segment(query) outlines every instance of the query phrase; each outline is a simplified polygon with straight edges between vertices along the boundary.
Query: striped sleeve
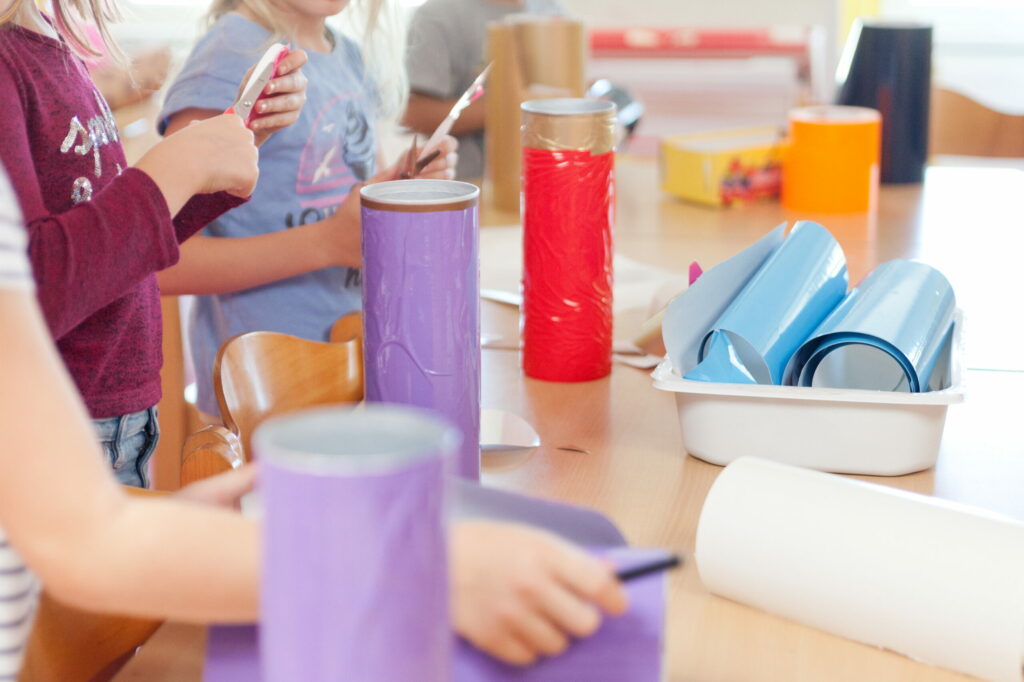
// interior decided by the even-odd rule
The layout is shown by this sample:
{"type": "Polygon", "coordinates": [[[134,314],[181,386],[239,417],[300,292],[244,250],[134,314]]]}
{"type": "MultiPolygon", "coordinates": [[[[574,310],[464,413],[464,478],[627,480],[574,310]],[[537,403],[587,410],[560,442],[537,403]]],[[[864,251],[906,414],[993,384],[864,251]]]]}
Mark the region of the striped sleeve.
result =
{"type": "MultiPolygon", "coordinates": [[[[5,532],[0,527],[0,682],[16,682],[25,647],[32,625],[38,597],[38,583],[8,541],[5,532]]],[[[19,205],[1,167],[0,170],[0,289],[32,289],[33,283],[27,253],[27,236],[23,226],[19,205]]]]}
{"type": "Polygon", "coordinates": [[[18,202],[6,177],[0,168],[0,289],[30,289],[34,287],[27,255],[27,235],[24,228],[18,202]]]}
{"type": "Polygon", "coordinates": [[[38,598],[38,584],[15,551],[8,543],[4,532],[0,528],[0,682],[12,682],[16,680],[33,620],[38,598]]]}

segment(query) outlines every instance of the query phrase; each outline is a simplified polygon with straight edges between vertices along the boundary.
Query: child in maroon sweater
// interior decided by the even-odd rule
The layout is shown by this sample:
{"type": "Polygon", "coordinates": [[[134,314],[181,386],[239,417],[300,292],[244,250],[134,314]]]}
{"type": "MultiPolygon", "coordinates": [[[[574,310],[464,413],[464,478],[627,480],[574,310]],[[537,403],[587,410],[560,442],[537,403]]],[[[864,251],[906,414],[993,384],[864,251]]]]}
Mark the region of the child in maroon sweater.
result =
{"type": "MultiPolygon", "coordinates": [[[[112,113],[95,88],[82,61],[30,0],[18,0],[9,11],[0,13],[0,160],[10,176],[29,230],[29,252],[41,306],[54,339],[94,421],[119,480],[128,485],[147,486],[146,461],[155,447],[158,432],[154,407],[160,398],[161,312],[155,273],[177,262],[180,243],[251,194],[258,174],[253,134],[235,115],[223,115],[197,124],[159,143],[132,168],[127,164],[112,113]]],[[[275,86],[270,114],[252,124],[261,134],[290,124],[302,104],[305,80],[298,71],[306,56],[299,50],[283,62],[275,86]]]]}

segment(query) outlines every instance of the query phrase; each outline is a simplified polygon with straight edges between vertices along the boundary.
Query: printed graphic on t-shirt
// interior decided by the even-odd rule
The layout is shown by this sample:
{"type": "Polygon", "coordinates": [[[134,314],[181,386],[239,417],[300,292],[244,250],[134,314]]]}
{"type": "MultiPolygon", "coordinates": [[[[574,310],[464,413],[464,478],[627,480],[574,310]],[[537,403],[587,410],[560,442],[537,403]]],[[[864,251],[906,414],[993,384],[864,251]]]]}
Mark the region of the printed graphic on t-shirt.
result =
{"type": "MultiPolygon", "coordinates": [[[[286,228],[318,222],[331,216],[345,199],[355,184],[367,179],[373,174],[375,165],[375,149],[374,131],[365,109],[365,101],[362,95],[344,94],[330,99],[320,110],[315,118],[310,135],[301,153],[296,183],[296,192],[301,210],[297,215],[290,211],[285,217],[286,228]]],[[[361,284],[361,271],[354,268],[347,268],[344,288],[359,288],[361,284]]]]}
{"type": "Polygon", "coordinates": [[[309,137],[301,154],[296,184],[296,190],[300,205],[304,210],[332,207],[341,203],[355,183],[365,180],[372,174],[374,167],[374,139],[373,130],[365,111],[361,95],[344,94],[334,97],[325,104],[317,114],[309,137]]]}
{"type": "MultiPolygon", "coordinates": [[[[81,156],[93,155],[93,173],[96,178],[102,177],[101,147],[118,142],[119,138],[116,122],[108,105],[99,92],[94,90],[94,94],[100,113],[87,118],[84,123],[77,114],[70,119],[67,133],[60,147],[61,154],[74,153],[81,156]]],[[[86,175],[75,179],[71,188],[72,200],[75,204],[92,199],[93,191],[92,181],[86,175]]],[[[118,166],[118,172],[123,170],[118,166]]]]}

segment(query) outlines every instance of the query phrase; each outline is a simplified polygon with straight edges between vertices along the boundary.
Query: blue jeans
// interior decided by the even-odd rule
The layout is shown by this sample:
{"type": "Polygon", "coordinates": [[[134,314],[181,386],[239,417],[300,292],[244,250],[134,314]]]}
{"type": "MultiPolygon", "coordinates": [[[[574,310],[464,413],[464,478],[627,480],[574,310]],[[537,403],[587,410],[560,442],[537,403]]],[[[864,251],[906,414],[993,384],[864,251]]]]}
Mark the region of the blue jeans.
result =
{"type": "Polygon", "coordinates": [[[147,488],[149,484],[148,462],[156,447],[159,437],[159,428],[157,420],[157,410],[155,406],[145,410],[122,416],[93,420],[100,442],[118,481],[125,485],[142,488],[147,488]]]}

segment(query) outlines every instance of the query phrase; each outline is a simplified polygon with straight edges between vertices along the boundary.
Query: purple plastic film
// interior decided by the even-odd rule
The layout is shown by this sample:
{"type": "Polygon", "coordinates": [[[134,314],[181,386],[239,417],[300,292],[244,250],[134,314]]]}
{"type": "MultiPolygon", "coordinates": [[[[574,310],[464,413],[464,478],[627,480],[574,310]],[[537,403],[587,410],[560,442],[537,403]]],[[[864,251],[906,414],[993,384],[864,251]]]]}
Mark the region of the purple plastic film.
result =
{"type": "MultiPolygon", "coordinates": [[[[453,640],[449,627],[446,547],[444,531],[444,460],[459,442],[454,430],[423,411],[397,406],[370,406],[357,412],[340,407],[315,409],[269,421],[257,430],[253,447],[262,464],[260,482],[264,503],[264,547],[261,614],[262,677],[269,682],[334,682],[346,680],[449,682],[453,640]]],[[[252,678],[227,677],[220,671],[220,680],[252,678]]]]}
{"type": "MultiPolygon", "coordinates": [[[[666,591],[666,574],[660,573],[641,577],[626,583],[630,606],[626,613],[617,617],[606,617],[594,636],[574,642],[562,655],[543,659],[528,668],[506,665],[474,648],[463,640],[459,640],[454,661],[456,682],[663,682],[664,634],[666,591]]],[[[662,550],[618,549],[604,553],[621,569],[639,565],[654,557],[665,556],[662,550]]]]}
{"type": "MultiPolygon", "coordinates": [[[[664,635],[666,584],[666,574],[653,574],[626,583],[631,606],[625,615],[607,618],[594,636],[573,643],[565,653],[524,668],[504,665],[461,640],[455,648],[453,682],[662,682],[664,667],[664,635]]],[[[257,662],[259,658],[257,627],[211,627],[207,647],[205,682],[270,682],[269,678],[260,676],[257,662]]],[[[619,568],[627,568],[644,562],[660,551],[617,549],[609,553],[619,568]]],[[[361,680],[365,678],[343,675],[338,680],[361,680]]],[[[396,642],[395,656],[403,655],[396,642]]],[[[417,676],[408,679],[419,681],[417,676]]]]}
{"type": "Polygon", "coordinates": [[[454,470],[461,476],[478,481],[480,473],[480,361],[479,282],[477,187],[466,183],[436,180],[410,180],[373,184],[362,189],[362,224],[364,347],[367,400],[414,405],[439,412],[461,430],[463,439],[454,470]]]}

